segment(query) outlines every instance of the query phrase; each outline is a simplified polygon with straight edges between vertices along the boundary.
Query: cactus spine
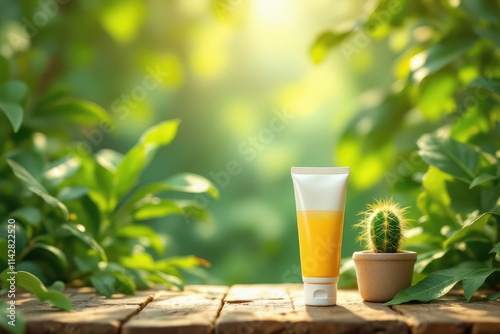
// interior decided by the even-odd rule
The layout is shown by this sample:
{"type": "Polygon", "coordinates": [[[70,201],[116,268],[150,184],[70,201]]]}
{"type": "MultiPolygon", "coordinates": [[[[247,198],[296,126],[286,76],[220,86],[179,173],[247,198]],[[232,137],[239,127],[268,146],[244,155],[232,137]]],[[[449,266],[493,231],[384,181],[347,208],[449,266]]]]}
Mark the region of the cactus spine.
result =
{"type": "Polygon", "coordinates": [[[383,253],[396,253],[400,248],[403,237],[403,231],[407,222],[405,218],[406,209],[401,207],[391,199],[390,200],[378,201],[374,204],[369,205],[364,218],[360,224],[363,228],[361,239],[366,242],[368,247],[372,252],[383,253]]]}

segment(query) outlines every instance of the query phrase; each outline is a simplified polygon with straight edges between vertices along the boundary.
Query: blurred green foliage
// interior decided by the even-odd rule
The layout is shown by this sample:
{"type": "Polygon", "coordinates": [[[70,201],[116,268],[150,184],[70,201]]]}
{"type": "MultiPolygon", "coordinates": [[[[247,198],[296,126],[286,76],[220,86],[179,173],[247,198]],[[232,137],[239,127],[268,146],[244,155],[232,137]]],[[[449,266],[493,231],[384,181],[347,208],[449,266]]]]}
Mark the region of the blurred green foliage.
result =
{"type": "MultiPolygon", "coordinates": [[[[196,198],[209,207],[215,220],[195,224],[178,216],[145,220],[144,224],[154,229],[166,246],[157,259],[174,255],[196,254],[212,263],[210,270],[193,269],[183,275],[188,282],[224,283],[300,281],[298,245],[290,170],[291,165],[332,165],[332,146],[356,103],[351,81],[341,67],[333,65],[319,69],[309,61],[307,49],[315,33],[330,17],[318,22],[316,15],[322,11],[320,5],[310,9],[307,15],[285,2],[132,0],[127,1],[71,1],[58,3],[57,9],[46,9],[44,1],[7,1],[1,16],[3,55],[10,57],[14,77],[28,84],[31,100],[36,101],[48,92],[67,89],[73,99],[91,101],[104,108],[114,123],[97,121],[76,127],[72,122],[60,123],[53,128],[68,131],[59,143],[68,144],[78,153],[97,152],[107,148],[126,153],[146,129],[166,119],[182,119],[176,139],[167,147],[159,149],[156,156],[138,179],[138,187],[186,171],[205,176],[220,190],[222,200],[212,201],[210,195],[196,198]],[[299,18],[311,35],[298,42],[290,28],[299,33],[304,29],[295,23],[299,18]],[[343,105],[342,112],[330,113],[336,105],[343,105]],[[331,69],[337,70],[337,77],[331,77],[331,69]]],[[[353,187],[348,213],[353,218],[369,195],[357,195],[353,187]]],[[[348,255],[355,249],[353,229],[346,228],[345,251],[348,255]]]]}
{"type": "MultiPolygon", "coordinates": [[[[346,259],[358,248],[352,226],[368,201],[392,195],[405,206],[411,206],[409,217],[436,222],[431,211],[422,208],[422,181],[430,163],[418,156],[416,141],[425,133],[431,133],[444,126],[451,129],[443,138],[449,137],[498,158],[498,118],[496,85],[498,52],[497,1],[381,1],[367,4],[361,0],[304,3],[282,0],[227,1],[223,0],[23,1],[6,0],[0,12],[0,52],[9,62],[0,61],[1,82],[14,79],[26,83],[30,101],[4,101],[9,132],[21,122],[13,117],[18,104],[29,111],[49,93],[67,89],[72,93],[68,103],[82,105],[94,116],[102,105],[107,114],[87,119],[68,114],[69,119],[52,118],[32,125],[47,136],[47,162],[57,162],[63,149],[83,157],[90,153],[98,165],[105,159],[113,162],[105,165],[112,169],[119,156],[104,149],[109,147],[118,152],[129,152],[145,130],[168,119],[182,119],[175,142],[158,150],[139,178],[135,189],[185,171],[206,176],[220,191],[221,200],[212,202],[210,193],[192,198],[212,212],[214,219],[195,210],[190,212],[207,222],[192,224],[177,214],[159,219],[154,214],[169,213],[168,201],[160,200],[161,206],[135,215],[148,230],[152,229],[165,245],[162,252],[155,251],[153,245],[145,247],[157,261],[174,254],[196,254],[214,264],[208,271],[195,268],[184,274],[187,282],[223,283],[301,282],[298,245],[290,171],[291,166],[350,165],[352,172],[348,193],[342,254],[346,259]]],[[[474,183],[482,189],[498,185],[497,175],[489,171],[474,183]]],[[[84,168],[80,167],[73,177],[76,195],[89,185],[77,182],[84,168]]],[[[18,162],[32,174],[36,174],[36,163],[30,158],[18,162]]],[[[424,234],[436,242],[444,238],[433,231],[424,234]]],[[[67,206],[79,211],[78,218],[96,211],[67,206]]],[[[485,167],[481,164],[473,175],[479,177],[485,167]]],[[[63,211],[50,209],[62,219],[63,211]]],[[[21,127],[15,139],[27,131],[21,127]]],[[[347,275],[340,284],[350,284],[347,275]]],[[[98,207],[108,205],[100,198],[98,207]]],[[[428,202],[434,213],[436,203],[428,202]]],[[[125,204],[132,197],[121,197],[125,204]]]]}
{"type": "Polygon", "coordinates": [[[157,258],[164,255],[164,242],[150,226],[138,222],[150,219],[176,215],[190,219],[205,220],[209,219],[205,204],[195,199],[175,195],[188,193],[218,198],[218,191],[207,179],[192,173],[177,174],[158,182],[137,186],[139,178],[160,147],[168,145],[176,136],[180,120],[163,121],[145,131],[135,145],[124,154],[108,149],[102,149],[94,153],[83,150],[70,141],[70,126],[78,126],[85,132],[85,126],[100,124],[112,125],[112,121],[102,108],[89,101],[70,97],[63,90],[50,90],[39,97],[31,94],[28,85],[17,76],[16,58],[0,57],[4,70],[0,83],[1,138],[0,187],[1,245],[0,266],[2,287],[9,287],[8,279],[15,271],[16,285],[31,291],[41,300],[46,300],[65,310],[71,309],[71,304],[61,292],[46,289],[45,285],[60,281],[94,286],[100,293],[108,297],[114,292],[133,293],[136,288],[146,288],[157,282],[182,289],[184,283],[179,269],[191,268],[202,264],[208,266],[208,261],[194,256],[157,258]]]}
{"type": "Polygon", "coordinates": [[[411,194],[421,215],[410,232],[405,247],[420,252],[416,268],[418,284],[401,292],[390,304],[395,304],[412,300],[429,301],[444,294],[461,280],[467,300],[486,282],[493,288],[500,288],[500,267],[498,247],[500,243],[500,85],[499,1],[480,0],[474,1],[465,0],[444,2],[382,0],[360,24],[343,33],[326,32],[318,38],[312,49],[312,56],[315,61],[321,61],[327,48],[339,47],[346,57],[363,51],[367,41],[373,39],[389,39],[401,55],[394,65],[395,78],[391,88],[381,99],[380,103],[363,111],[351,121],[339,144],[338,157],[343,163],[358,166],[360,170],[353,179],[355,183],[369,187],[381,179],[390,185],[396,193],[411,194]]]}
{"type": "MultiPolygon", "coordinates": [[[[136,187],[138,178],[160,147],[169,144],[176,136],[179,120],[162,122],[147,130],[135,145],[124,155],[109,149],[100,150],[95,154],[83,153],[67,142],[66,122],[75,122],[79,125],[101,120],[109,121],[106,113],[95,104],[66,97],[64,93],[50,92],[29,107],[28,90],[24,82],[6,79],[2,89],[10,91],[0,102],[2,106],[16,105],[15,110],[1,108],[9,122],[2,122],[2,163],[1,214],[4,218],[1,224],[3,238],[0,242],[5,250],[15,244],[15,254],[4,252],[0,255],[0,268],[4,273],[24,270],[39,277],[41,282],[32,277],[27,285],[35,292],[44,289],[43,285],[59,280],[93,285],[101,293],[109,297],[114,292],[133,293],[136,288],[146,288],[153,283],[161,283],[182,288],[183,282],[178,268],[190,268],[207,262],[197,257],[171,258],[155,260],[153,256],[163,254],[164,243],[151,227],[137,222],[148,219],[176,215],[203,220],[208,218],[205,206],[196,200],[176,197],[172,192],[204,194],[218,198],[218,192],[208,180],[197,175],[188,173],[175,175],[162,181],[136,187]],[[170,197],[162,198],[157,195],[170,191],[170,197]],[[23,120],[25,114],[30,116],[23,120]],[[11,233],[14,225],[15,233],[11,233]]],[[[1,281],[6,285],[6,274],[1,281]]]]}

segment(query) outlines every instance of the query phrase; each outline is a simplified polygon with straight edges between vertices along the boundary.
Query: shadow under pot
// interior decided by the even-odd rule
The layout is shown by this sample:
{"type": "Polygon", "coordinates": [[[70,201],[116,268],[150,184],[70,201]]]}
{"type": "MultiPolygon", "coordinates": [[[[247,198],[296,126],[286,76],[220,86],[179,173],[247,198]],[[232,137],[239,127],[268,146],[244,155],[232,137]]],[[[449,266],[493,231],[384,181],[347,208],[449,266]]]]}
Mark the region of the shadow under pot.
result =
{"type": "Polygon", "coordinates": [[[355,267],[359,292],[363,300],[371,302],[386,302],[392,299],[401,290],[411,286],[413,271],[417,256],[416,252],[406,251],[402,251],[395,253],[377,253],[366,251],[360,251],[353,254],[353,259],[355,263],[355,267]]]}

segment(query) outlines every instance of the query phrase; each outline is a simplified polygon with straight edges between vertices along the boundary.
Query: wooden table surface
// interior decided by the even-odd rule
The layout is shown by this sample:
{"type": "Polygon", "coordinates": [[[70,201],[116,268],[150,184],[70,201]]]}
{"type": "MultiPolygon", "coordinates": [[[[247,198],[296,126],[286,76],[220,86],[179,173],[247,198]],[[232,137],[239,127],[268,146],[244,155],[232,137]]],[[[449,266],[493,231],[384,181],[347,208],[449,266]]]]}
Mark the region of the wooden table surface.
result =
{"type": "Polygon", "coordinates": [[[176,333],[234,333],[238,334],[261,333],[433,333],[443,334],[464,333],[500,333],[500,301],[475,300],[468,303],[462,297],[450,295],[428,304],[409,304],[387,307],[377,303],[363,302],[356,290],[339,290],[338,305],[330,307],[314,307],[304,306],[302,284],[280,284],[275,285],[236,285],[231,287],[219,286],[189,286],[182,292],[158,290],[140,291],[134,296],[117,295],[111,299],[106,299],[89,288],[66,290],[77,311],[73,312],[61,312],[24,294],[16,302],[26,321],[28,333],[106,334],[111,333],[137,334],[176,333]]]}

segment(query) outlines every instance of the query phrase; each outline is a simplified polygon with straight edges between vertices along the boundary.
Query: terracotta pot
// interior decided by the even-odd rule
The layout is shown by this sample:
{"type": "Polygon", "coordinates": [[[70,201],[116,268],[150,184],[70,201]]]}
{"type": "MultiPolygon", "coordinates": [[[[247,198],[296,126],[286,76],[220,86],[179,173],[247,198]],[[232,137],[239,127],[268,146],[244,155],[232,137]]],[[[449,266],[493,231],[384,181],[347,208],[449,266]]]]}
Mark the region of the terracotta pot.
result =
{"type": "Polygon", "coordinates": [[[416,261],[417,255],[415,252],[407,251],[401,251],[397,253],[376,253],[365,251],[353,253],[353,258],[356,270],[358,287],[361,296],[365,301],[376,302],[386,302],[390,300],[401,290],[410,286],[411,284],[414,265],[416,261]]]}

